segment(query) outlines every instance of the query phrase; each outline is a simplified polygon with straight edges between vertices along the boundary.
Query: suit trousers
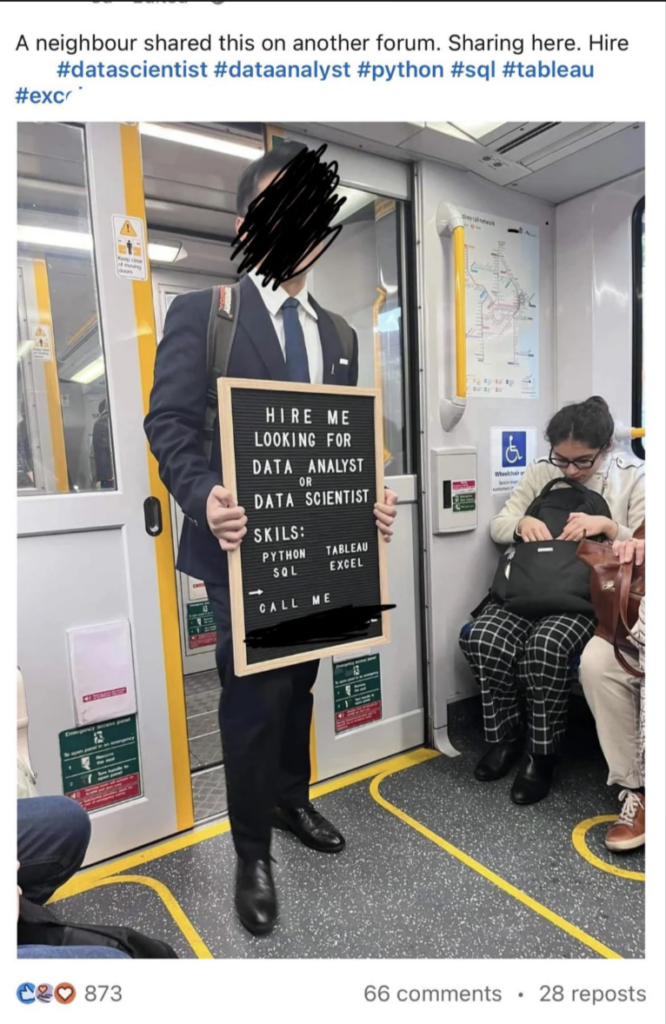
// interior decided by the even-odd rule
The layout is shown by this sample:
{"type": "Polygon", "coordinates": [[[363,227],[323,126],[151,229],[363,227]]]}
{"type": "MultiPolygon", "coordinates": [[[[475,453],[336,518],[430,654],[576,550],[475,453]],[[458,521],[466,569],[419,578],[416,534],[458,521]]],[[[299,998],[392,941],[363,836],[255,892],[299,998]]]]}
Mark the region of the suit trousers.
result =
{"type": "Polygon", "coordinates": [[[311,771],[310,744],[313,704],[312,690],[318,673],[319,661],[255,674],[241,678],[235,675],[232,644],[230,590],[218,584],[207,584],[208,595],[215,615],[217,630],[216,660],[222,688],[220,707],[220,724],[226,773],[229,813],[234,843],[239,858],[249,863],[270,858],[273,810],[278,806],[286,808],[304,807],[308,802],[311,771]]]}

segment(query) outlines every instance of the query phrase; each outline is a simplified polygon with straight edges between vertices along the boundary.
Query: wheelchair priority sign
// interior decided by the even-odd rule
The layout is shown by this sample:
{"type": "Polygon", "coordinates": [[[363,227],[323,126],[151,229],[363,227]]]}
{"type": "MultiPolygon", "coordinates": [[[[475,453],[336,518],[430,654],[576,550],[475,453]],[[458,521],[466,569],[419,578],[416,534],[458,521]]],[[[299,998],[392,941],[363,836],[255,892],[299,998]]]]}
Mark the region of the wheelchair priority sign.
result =
{"type": "Polygon", "coordinates": [[[521,480],[527,468],[537,455],[537,428],[518,427],[514,428],[501,427],[491,429],[491,450],[492,494],[509,494],[521,480]]]}
{"type": "Polygon", "coordinates": [[[526,468],[527,462],[527,433],[524,429],[523,431],[507,432],[503,432],[502,443],[502,464],[503,468],[526,468]]]}

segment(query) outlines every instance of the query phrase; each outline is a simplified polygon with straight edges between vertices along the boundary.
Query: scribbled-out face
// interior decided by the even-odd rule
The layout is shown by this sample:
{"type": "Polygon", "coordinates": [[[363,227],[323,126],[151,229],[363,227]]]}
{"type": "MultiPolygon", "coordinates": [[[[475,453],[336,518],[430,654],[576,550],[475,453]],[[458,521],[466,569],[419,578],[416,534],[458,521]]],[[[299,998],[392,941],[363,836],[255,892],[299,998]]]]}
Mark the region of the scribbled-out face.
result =
{"type": "Polygon", "coordinates": [[[236,220],[237,237],[232,258],[243,252],[245,257],[238,271],[260,269],[266,285],[271,284],[275,290],[283,283],[305,273],[327,250],[340,233],[342,226],[329,227],[346,200],[334,194],[339,182],[336,164],[327,165],[319,159],[327,147],[322,147],[316,154],[306,150],[282,170],[269,173],[260,182],[259,193],[245,217],[236,220]]]}
{"type": "Polygon", "coordinates": [[[567,478],[584,484],[588,482],[596,472],[601,461],[606,453],[606,449],[599,450],[591,447],[587,444],[573,439],[569,439],[558,444],[552,450],[550,460],[552,464],[560,468],[567,478]]]}

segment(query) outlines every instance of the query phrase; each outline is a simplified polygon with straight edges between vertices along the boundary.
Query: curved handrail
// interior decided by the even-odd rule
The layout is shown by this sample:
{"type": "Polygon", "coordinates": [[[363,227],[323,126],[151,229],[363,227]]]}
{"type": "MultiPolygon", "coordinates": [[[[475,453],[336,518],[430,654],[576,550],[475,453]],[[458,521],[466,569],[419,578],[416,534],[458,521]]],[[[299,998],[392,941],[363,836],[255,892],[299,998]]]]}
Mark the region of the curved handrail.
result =
{"type": "Polygon", "coordinates": [[[455,352],[455,385],[453,398],[442,397],[440,404],[440,420],[444,431],[450,431],[462,420],[467,404],[467,335],[466,312],[466,236],[463,216],[456,206],[444,201],[438,207],[436,218],[436,226],[440,238],[449,236],[452,240],[454,284],[455,352]]]}

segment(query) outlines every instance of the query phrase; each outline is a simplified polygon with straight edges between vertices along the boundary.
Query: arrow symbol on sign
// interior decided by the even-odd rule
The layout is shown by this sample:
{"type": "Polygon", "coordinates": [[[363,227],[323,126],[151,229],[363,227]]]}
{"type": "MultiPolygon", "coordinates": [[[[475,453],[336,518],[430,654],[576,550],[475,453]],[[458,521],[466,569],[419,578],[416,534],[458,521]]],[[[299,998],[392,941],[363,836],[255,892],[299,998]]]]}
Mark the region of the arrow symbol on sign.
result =
{"type": "Polygon", "coordinates": [[[252,593],[251,591],[249,596],[262,596],[264,592],[262,591],[264,590],[258,590],[253,592],[252,593]]]}

